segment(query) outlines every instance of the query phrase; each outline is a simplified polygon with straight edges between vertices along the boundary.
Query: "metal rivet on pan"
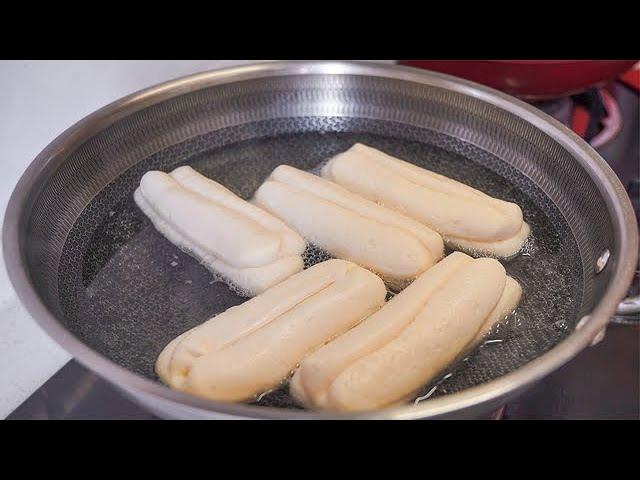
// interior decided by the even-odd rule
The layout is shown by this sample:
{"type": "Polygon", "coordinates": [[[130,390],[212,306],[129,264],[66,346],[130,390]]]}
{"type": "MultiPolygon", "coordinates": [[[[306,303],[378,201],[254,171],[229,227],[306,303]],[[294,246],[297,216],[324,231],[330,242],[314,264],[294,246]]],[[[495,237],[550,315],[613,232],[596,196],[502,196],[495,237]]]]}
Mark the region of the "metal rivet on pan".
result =
{"type": "Polygon", "coordinates": [[[599,257],[596,262],[595,272],[598,273],[602,272],[606,266],[609,260],[610,256],[610,251],[606,248],[601,255],[599,257]]]}
{"type": "Polygon", "coordinates": [[[590,317],[590,315],[585,315],[587,316],[582,317],[578,323],[577,324],[575,328],[576,331],[581,329],[588,321],[590,317]]]}

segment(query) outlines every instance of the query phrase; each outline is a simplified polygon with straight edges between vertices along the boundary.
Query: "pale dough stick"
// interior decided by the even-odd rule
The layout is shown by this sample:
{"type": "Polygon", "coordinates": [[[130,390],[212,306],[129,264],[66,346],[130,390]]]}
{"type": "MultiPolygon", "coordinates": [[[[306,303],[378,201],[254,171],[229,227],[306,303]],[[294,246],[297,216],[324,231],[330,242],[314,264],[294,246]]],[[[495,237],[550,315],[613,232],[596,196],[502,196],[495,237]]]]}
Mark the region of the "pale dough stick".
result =
{"type": "Polygon", "coordinates": [[[221,401],[237,401],[246,400],[275,387],[284,380],[304,357],[328,341],[352,327],[383,304],[386,293],[384,285],[378,277],[357,265],[340,260],[330,260],[297,274],[246,303],[229,310],[193,330],[192,334],[182,336],[180,341],[171,343],[166,347],[169,351],[159,357],[156,369],[164,369],[159,374],[169,385],[199,396],[221,401]]]}
{"type": "Polygon", "coordinates": [[[463,266],[473,261],[471,257],[456,251],[417,278],[414,282],[393,298],[380,310],[351,330],[320,349],[305,359],[295,373],[290,384],[290,393],[300,404],[323,409],[327,407],[326,396],[328,388],[340,372],[358,359],[375,351],[399,335],[415,318],[422,309],[429,298],[448,281],[463,266]]]}
{"type": "Polygon", "coordinates": [[[280,238],[278,234],[268,231],[252,220],[234,211],[210,201],[200,195],[181,186],[167,174],[160,172],[148,172],[142,177],[139,192],[147,203],[149,216],[156,227],[160,230],[169,226],[173,234],[180,237],[180,243],[188,249],[191,243],[199,249],[209,249],[215,256],[225,259],[225,263],[241,268],[261,266],[276,260],[280,246],[280,238]]]}
{"type": "Polygon", "coordinates": [[[442,238],[438,233],[426,226],[410,218],[383,207],[358,195],[352,193],[340,186],[323,178],[287,165],[281,165],[274,170],[270,176],[271,180],[281,182],[339,205],[363,216],[385,224],[406,230],[418,237],[429,250],[432,256],[438,260],[444,256],[444,246],[442,238]]]}
{"type": "Polygon", "coordinates": [[[351,191],[406,215],[432,228],[441,234],[449,245],[478,253],[485,253],[502,257],[510,257],[520,249],[528,233],[528,225],[525,229],[520,207],[512,203],[493,198],[468,186],[395,158],[365,145],[356,144],[349,150],[332,158],[322,170],[322,175],[351,191]]]}
{"type": "Polygon", "coordinates": [[[304,239],[280,220],[267,212],[243,200],[221,185],[201,175],[189,167],[181,167],[168,174],[157,171],[149,171],[143,176],[139,188],[133,193],[136,203],[152,222],[155,228],[174,244],[197,259],[208,269],[223,276],[237,286],[243,295],[253,296],[302,270],[304,266],[301,256],[306,246],[304,239]]]}
{"type": "Polygon", "coordinates": [[[330,260],[316,265],[293,276],[240,305],[232,307],[209,321],[196,327],[200,333],[196,336],[184,337],[178,348],[172,355],[171,368],[166,374],[173,376],[184,374],[184,369],[198,357],[220,349],[263,326],[294,307],[309,297],[327,287],[347,273],[348,263],[334,260],[330,260]]]}
{"type": "Polygon", "coordinates": [[[522,295],[522,288],[516,280],[507,275],[505,286],[501,297],[497,304],[474,337],[459,353],[451,363],[455,363],[468,355],[472,350],[478,346],[489,332],[493,326],[497,325],[513,312],[518,305],[522,295]]]}
{"type": "Polygon", "coordinates": [[[335,408],[342,410],[365,410],[385,407],[411,395],[449,364],[475,336],[500,299],[506,282],[506,275],[503,267],[495,260],[482,258],[462,267],[444,287],[430,298],[422,311],[410,325],[397,337],[378,350],[359,359],[338,375],[328,391],[328,402],[335,408]]]}
{"type": "Polygon", "coordinates": [[[476,345],[493,325],[514,310],[520,299],[522,289],[517,281],[507,276],[502,266],[495,260],[486,258],[475,260],[462,252],[454,252],[415,280],[412,284],[387,303],[384,307],[348,332],[324,346],[303,360],[290,382],[290,392],[299,403],[310,408],[337,410],[357,410],[387,407],[406,400],[450,363],[460,358],[476,345]],[[389,380],[390,387],[381,378],[386,376],[394,376],[404,380],[389,380]],[[360,395],[372,403],[366,405],[364,400],[352,400],[360,395]]]}
{"type": "Polygon", "coordinates": [[[223,206],[233,210],[249,218],[269,230],[279,233],[282,237],[282,242],[280,254],[284,256],[291,255],[301,255],[306,247],[305,241],[282,221],[254,205],[242,199],[220,184],[202,175],[188,165],[174,169],[170,174],[179,184],[223,206]]]}
{"type": "Polygon", "coordinates": [[[464,196],[471,199],[481,198],[493,202],[497,207],[502,209],[506,212],[522,217],[521,211],[518,206],[513,203],[494,198],[465,184],[428,170],[400,159],[394,157],[374,148],[361,144],[355,144],[348,152],[357,153],[364,155],[402,175],[414,182],[435,190],[458,196],[464,196]]]}
{"type": "Polygon", "coordinates": [[[149,218],[155,218],[154,225],[166,238],[184,251],[195,257],[209,270],[222,276],[240,288],[243,295],[252,296],[256,295],[303,269],[304,264],[301,256],[290,256],[277,259],[270,263],[257,267],[240,268],[229,265],[214,255],[207,248],[202,248],[194,243],[188,243],[184,238],[172,225],[157,218],[146,201],[137,190],[134,195],[138,205],[149,218]]]}
{"type": "Polygon", "coordinates": [[[409,281],[433,265],[435,259],[421,241],[414,235],[407,231],[363,216],[337,204],[289,185],[271,180],[266,180],[255,194],[254,201],[263,208],[286,221],[288,225],[300,233],[309,241],[336,257],[349,260],[370,269],[391,281],[409,281]]]}
{"type": "Polygon", "coordinates": [[[382,305],[386,291],[381,281],[370,272],[358,267],[325,289],[309,298],[293,309],[251,335],[244,337],[226,349],[205,356],[201,362],[196,362],[185,384],[187,391],[225,401],[239,401],[251,398],[278,385],[294,370],[301,359],[328,341],[346,331],[382,305]],[[371,278],[375,278],[381,283],[375,285],[371,278]]]}
{"type": "Polygon", "coordinates": [[[158,376],[164,383],[169,384],[175,380],[171,375],[170,370],[173,358],[177,345],[180,343],[198,327],[194,327],[194,328],[183,333],[170,342],[162,351],[156,360],[155,371],[158,376]]]}
{"type": "Polygon", "coordinates": [[[324,170],[331,173],[330,179],[342,184],[349,189],[406,214],[422,223],[433,226],[442,234],[465,238],[492,240],[501,240],[510,237],[520,229],[520,223],[510,218],[488,198],[484,196],[470,196],[428,187],[417,183],[391,168],[376,161],[376,154],[347,156],[348,152],[330,161],[324,170]]]}

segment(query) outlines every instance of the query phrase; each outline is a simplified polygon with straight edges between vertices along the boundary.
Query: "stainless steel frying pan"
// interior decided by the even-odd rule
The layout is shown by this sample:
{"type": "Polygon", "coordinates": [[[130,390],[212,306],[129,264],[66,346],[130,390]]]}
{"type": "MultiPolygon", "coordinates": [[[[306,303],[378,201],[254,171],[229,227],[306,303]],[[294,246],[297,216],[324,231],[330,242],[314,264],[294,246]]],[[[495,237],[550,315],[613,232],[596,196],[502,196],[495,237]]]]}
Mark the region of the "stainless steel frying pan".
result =
{"type": "MultiPolygon", "coordinates": [[[[71,127],[45,149],[23,175],[10,200],[3,231],[4,253],[10,277],[22,302],[44,330],[78,360],[160,416],[174,418],[342,418],[346,416],[311,412],[294,407],[284,388],[250,404],[228,404],[212,402],[168,389],[155,379],[152,365],[161,348],[176,335],[243,300],[221,283],[214,281],[204,268],[159,236],[132,202],[131,195],[142,174],[151,168],[168,170],[186,162],[247,199],[275,166],[285,162],[308,170],[359,140],[419,165],[425,166],[522,205],[534,235],[520,256],[504,265],[524,286],[524,298],[515,315],[491,335],[496,342],[488,342],[423,392],[411,405],[347,417],[397,419],[476,416],[496,407],[575,356],[601,333],[627,291],[637,263],[638,233],[631,203],[614,173],[590,146],[558,122],[526,104],[497,91],[449,76],[402,67],[340,62],[276,62],[198,74],[153,87],[110,104],[71,127]]],[[[306,257],[309,264],[320,259],[311,249],[306,257]]]]}

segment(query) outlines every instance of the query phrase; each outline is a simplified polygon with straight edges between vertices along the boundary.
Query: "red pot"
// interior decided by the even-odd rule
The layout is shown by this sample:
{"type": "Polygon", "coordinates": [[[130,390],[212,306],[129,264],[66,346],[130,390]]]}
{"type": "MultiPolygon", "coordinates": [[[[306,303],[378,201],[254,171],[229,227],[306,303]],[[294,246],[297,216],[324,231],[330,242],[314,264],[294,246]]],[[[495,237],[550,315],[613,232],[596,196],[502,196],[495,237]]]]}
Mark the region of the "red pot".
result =
{"type": "Polygon", "coordinates": [[[603,84],[630,69],[638,60],[408,60],[398,62],[402,64],[437,71],[468,79],[501,90],[518,97],[534,100],[554,98],[581,92],[590,87],[603,84]]]}

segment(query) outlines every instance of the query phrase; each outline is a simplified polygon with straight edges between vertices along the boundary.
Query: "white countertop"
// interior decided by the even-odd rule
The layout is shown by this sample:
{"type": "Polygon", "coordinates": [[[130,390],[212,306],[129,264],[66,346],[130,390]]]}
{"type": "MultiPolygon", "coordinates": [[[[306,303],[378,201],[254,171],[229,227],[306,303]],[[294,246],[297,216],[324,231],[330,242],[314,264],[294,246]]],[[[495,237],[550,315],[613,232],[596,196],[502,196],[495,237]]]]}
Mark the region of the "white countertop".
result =
{"type": "MultiPolygon", "coordinates": [[[[40,151],[58,135],[81,118],[112,101],[143,88],[174,78],[196,72],[252,62],[199,60],[201,61],[0,61],[0,159],[3,169],[0,179],[0,210],[3,215],[12,190],[25,169],[40,151]]],[[[44,334],[19,303],[7,277],[2,258],[0,258],[0,419],[5,417],[70,359],[69,355],[44,334]]]]}

